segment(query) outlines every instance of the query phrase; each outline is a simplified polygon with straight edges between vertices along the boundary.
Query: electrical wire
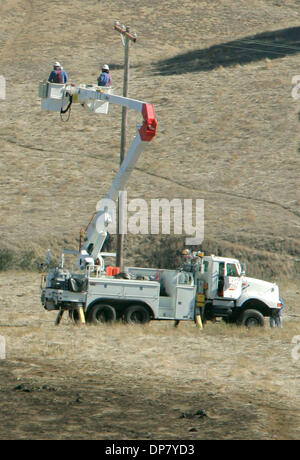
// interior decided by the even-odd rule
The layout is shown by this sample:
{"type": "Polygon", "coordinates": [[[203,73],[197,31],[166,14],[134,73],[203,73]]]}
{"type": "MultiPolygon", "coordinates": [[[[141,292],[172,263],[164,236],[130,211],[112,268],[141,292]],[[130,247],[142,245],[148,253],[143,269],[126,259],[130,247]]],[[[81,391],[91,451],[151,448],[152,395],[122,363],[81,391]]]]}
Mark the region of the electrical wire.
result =
{"type": "MultiPolygon", "coordinates": [[[[240,49],[246,51],[256,51],[260,53],[269,54],[273,54],[282,56],[286,56],[288,54],[286,53],[282,53],[270,50],[266,50],[262,49],[254,48],[253,47],[249,48],[235,45],[223,44],[225,45],[220,45],[222,46],[235,49],[240,49]]],[[[300,50],[299,51],[300,53],[300,50]]]]}
{"type": "MultiPolygon", "coordinates": [[[[204,54],[211,51],[211,52],[215,51],[217,54],[223,48],[228,48],[240,50],[244,51],[246,53],[253,52],[262,53],[267,57],[268,55],[272,55],[285,57],[289,54],[293,54],[300,53],[300,47],[292,46],[281,43],[270,43],[266,41],[253,40],[249,39],[241,39],[235,41],[214,45],[209,48],[199,50],[199,53],[204,54]],[[243,47],[243,44],[248,45],[243,47]],[[255,45],[253,46],[248,46],[250,45],[255,45]]],[[[299,42],[300,45],[300,39],[299,42]]]]}
{"type": "Polygon", "coordinates": [[[266,54],[268,53],[285,56],[287,55],[289,50],[295,52],[300,52],[300,48],[280,43],[271,43],[264,41],[252,40],[243,39],[235,41],[218,45],[215,47],[223,47],[234,48],[243,50],[248,51],[255,51],[266,54]],[[255,46],[260,46],[268,48],[274,48],[272,49],[266,49],[254,47],[255,46]],[[248,45],[255,45],[250,47],[242,46],[243,44],[248,45]],[[286,52],[281,52],[278,50],[283,50],[286,49],[286,52]],[[275,51],[276,47],[278,49],[275,51]]]}
{"type": "Polygon", "coordinates": [[[270,43],[266,41],[260,41],[252,40],[242,39],[240,40],[236,40],[243,43],[250,44],[256,44],[260,45],[263,44],[269,46],[280,48],[285,48],[297,51],[300,51],[300,48],[295,47],[288,45],[287,45],[280,43],[270,43]]]}

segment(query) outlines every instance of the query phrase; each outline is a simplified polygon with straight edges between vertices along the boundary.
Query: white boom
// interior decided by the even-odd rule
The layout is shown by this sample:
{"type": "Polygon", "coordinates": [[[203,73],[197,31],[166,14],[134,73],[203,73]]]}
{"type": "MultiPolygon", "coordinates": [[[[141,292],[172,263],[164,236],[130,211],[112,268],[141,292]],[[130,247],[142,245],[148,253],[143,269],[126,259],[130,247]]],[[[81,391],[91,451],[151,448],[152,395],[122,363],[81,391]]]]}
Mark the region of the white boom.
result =
{"type": "MultiPolygon", "coordinates": [[[[155,135],[157,125],[153,105],[142,101],[110,94],[110,89],[90,85],[82,86],[84,85],[77,86],[66,84],[62,85],[48,82],[41,82],[39,89],[39,95],[42,99],[41,105],[43,110],[59,111],[62,113],[69,109],[72,103],[79,103],[94,113],[98,114],[102,113],[107,114],[109,103],[120,105],[141,113],[143,117],[143,123],[138,127],[138,131],[116,176],[108,192],[105,197],[106,200],[116,200],[120,191],[123,191],[132,171],[136,164],[141,153],[145,147],[147,142],[151,141],[155,135]]],[[[96,259],[101,257],[101,250],[107,236],[106,231],[97,228],[98,219],[104,214],[102,209],[94,215],[85,232],[83,243],[80,252],[72,251],[64,251],[78,254],[78,262],[80,269],[89,264],[93,265],[96,259]]]]}

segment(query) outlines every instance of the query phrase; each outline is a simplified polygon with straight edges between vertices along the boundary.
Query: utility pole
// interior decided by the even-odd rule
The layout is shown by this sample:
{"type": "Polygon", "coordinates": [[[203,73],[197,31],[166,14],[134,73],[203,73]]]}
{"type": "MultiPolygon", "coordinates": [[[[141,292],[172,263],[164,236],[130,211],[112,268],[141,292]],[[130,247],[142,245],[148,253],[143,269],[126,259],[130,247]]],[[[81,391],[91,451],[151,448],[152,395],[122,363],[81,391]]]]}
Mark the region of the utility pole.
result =
{"type": "MultiPolygon", "coordinates": [[[[130,26],[121,25],[117,20],[114,24],[114,29],[119,32],[121,37],[124,48],[124,65],[123,88],[123,96],[128,98],[129,76],[129,48],[130,42],[136,43],[137,38],[137,34],[130,32],[130,26]]],[[[117,224],[117,256],[116,263],[122,273],[123,270],[123,234],[120,233],[120,218],[122,215],[121,202],[120,197],[118,201],[117,224]]],[[[127,141],[127,121],[128,107],[122,107],[121,141],[120,148],[120,166],[125,158],[126,145],[127,141]]]]}

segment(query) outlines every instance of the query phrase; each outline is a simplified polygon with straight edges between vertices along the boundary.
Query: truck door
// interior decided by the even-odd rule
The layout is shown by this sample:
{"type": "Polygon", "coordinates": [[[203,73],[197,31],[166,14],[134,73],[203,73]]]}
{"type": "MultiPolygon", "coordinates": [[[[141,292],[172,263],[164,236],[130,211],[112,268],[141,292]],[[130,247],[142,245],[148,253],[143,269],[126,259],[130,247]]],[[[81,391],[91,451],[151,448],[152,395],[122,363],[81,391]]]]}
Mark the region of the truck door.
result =
{"type": "Polygon", "coordinates": [[[176,291],[176,314],[175,312],[176,319],[181,320],[193,319],[194,315],[195,299],[196,287],[193,282],[192,275],[187,273],[183,273],[178,276],[177,280],[176,291]]]}
{"type": "Polygon", "coordinates": [[[238,268],[235,263],[231,262],[226,262],[225,267],[224,278],[223,297],[226,298],[237,299],[241,296],[242,290],[242,278],[240,275],[238,268]]]}

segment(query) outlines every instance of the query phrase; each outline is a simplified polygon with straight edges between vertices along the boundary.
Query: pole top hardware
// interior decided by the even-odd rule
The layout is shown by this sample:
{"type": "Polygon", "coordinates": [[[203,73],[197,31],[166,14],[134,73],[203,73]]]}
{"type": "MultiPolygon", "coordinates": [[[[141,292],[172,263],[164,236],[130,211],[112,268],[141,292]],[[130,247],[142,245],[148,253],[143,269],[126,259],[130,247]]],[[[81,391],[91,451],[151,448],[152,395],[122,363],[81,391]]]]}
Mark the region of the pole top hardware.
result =
{"type": "Polygon", "coordinates": [[[135,33],[130,32],[130,28],[129,26],[121,25],[119,21],[115,21],[114,24],[114,29],[118,31],[120,33],[125,36],[130,40],[134,42],[136,42],[137,38],[137,34],[135,33]]]}

